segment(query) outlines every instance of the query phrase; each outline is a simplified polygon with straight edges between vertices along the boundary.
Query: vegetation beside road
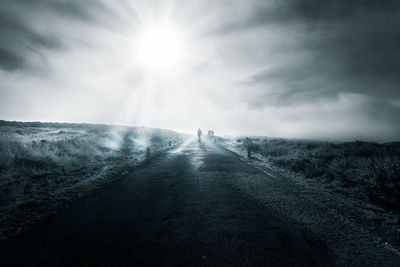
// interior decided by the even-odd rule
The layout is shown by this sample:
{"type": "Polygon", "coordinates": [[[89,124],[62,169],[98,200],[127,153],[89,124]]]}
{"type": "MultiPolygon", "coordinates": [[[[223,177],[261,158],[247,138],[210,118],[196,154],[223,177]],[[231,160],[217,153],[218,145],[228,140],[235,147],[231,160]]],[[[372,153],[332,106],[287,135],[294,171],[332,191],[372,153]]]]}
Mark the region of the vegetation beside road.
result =
{"type": "Polygon", "coordinates": [[[88,124],[42,123],[37,122],[29,123],[0,121],[0,239],[16,232],[25,225],[43,217],[64,203],[83,195],[107,181],[130,166],[134,166],[149,156],[179,144],[182,140],[182,135],[172,131],[139,127],[128,127],[88,124]]]}
{"type": "Polygon", "coordinates": [[[239,138],[233,142],[236,147],[255,156],[259,155],[271,165],[283,169],[287,169],[295,173],[300,174],[307,178],[314,179],[326,183],[328,187],[333,188],[340,193],[351,194],[357,198],[366,200],[392,210],[399,211],[400,195],[400,142],[382,143],[364,142],[360,141],[341,143],[322,142],[316,141],[273,138],[239,138]]]}

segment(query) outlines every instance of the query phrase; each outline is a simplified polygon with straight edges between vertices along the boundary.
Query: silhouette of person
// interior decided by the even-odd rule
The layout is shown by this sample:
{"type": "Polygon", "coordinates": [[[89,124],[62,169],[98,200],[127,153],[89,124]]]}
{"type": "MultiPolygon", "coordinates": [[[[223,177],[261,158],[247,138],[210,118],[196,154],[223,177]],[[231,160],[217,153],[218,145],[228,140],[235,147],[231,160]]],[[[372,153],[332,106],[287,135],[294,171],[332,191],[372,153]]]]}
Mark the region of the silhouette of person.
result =
{"type": "Polygon", "coordinates": [[[197,132],[198,138],[198,142],[201,142],[201,138],[202,132],[200,128],[199,128],[197,132]]]}

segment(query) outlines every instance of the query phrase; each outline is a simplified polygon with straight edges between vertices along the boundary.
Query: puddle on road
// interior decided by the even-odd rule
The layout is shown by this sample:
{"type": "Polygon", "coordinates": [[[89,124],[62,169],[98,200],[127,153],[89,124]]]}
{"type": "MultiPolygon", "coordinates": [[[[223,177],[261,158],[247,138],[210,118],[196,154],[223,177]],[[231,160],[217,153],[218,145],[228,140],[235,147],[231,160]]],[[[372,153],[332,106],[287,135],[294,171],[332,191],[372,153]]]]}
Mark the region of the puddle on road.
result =
{"type": "Polygon", "coordinates": [[[192,138],[179,147],[171,151],[170,153],[174,155],[183,155],[188,157],[194,169],[198,170],[198,169],[204,165],[204,161],[206,154],[210,153],[210,148],[211,150],[215,149],[215,145],[205,140],[201,142],[197,142],[197,140],[192,138]]]}
{"type": "Polygon", "coordinates": [[[196,156],[192,157],[192,158],[191,162],[194,167],[194,168],[198,170],[204,163],[204,156],[196,156]]]}
{"type": "Polygon", "coordinates": [[[169,153],[174,154],[178,154],[189,155],[193,153],[194,152],[192,152],[189,150],[177,149],[172,151],[169,153]]]}

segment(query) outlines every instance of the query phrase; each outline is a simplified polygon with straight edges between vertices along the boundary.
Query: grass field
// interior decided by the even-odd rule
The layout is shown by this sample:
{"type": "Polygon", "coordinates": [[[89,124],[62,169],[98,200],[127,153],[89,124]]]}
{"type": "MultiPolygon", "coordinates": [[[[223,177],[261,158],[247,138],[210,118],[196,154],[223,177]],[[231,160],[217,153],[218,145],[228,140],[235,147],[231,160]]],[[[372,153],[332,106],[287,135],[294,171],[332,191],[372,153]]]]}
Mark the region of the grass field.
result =
{"type": "Polygon", "coordinates": [[[399,205],[400,201],[400,142],[384,143],[363,142],[359,141],[343,143],[336,143],[305,140],[270,138],[238,138],[231,141],[231,146],[238,151],[250,152],[250,156],[260,158],[272,166],[299,174],[306,178],[319,181],[335,191],[374,203],[391,210],[400,211],[399,205]]]}
{"type": "Polygon", "coordinates": [[[104,183],[109,181],[118,174],[123,173],[125,169],[136,165],[147,157],[180,144],[185,136],[172,131],[139,127],[120,127],[103,125],[83,124],[37,123],[23,123],[0,121],[0,239],[24,229],[24,226],[44,217],[69,201],[85,195],[93,189],[104,183]]]}

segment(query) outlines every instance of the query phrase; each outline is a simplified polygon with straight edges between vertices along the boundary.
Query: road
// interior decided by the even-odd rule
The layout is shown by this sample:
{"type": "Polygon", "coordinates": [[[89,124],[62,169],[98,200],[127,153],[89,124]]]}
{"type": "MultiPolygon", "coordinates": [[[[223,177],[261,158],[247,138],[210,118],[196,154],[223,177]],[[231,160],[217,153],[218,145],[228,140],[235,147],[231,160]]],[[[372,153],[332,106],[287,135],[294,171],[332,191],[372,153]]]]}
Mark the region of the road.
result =
{"type": "Polygon", "coordinates": [[[179,265],[198,266],[329,266],[334,264],[333,253],[318,238],[288,218],[268,208],[259,201],[239,189],[235,182],[244,177],[261,176],[271,180],[266,174],[240,160],[236,154],[208,142],[199,143],[193,140],[176,149],[158,156],[135,168],[130,172],[87,197],[76,201],[66,210],[47,219],[30,230],[0,245],[1,266],[80,266],[84,265],[115,266],[175,266],[179,265]]]}

